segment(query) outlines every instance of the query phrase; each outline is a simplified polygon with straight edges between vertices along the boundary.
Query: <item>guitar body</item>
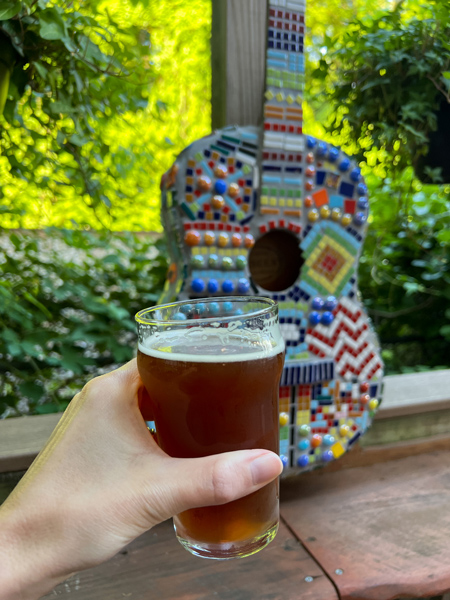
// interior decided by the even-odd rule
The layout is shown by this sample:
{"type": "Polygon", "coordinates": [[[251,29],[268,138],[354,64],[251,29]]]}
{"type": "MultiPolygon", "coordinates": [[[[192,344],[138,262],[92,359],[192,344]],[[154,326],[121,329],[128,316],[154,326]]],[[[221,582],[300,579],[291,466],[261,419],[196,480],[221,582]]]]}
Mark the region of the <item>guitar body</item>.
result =
{"type": "Polygon", "coordinates": [[[302,10],[283,10],[269,6],[265,119],[263,127],[227,127],[195,142],[181,153],[172,167],[162,178],[162,219],[168,238],[171,263],[162,301],[192,298],[234,295],[262,295],[278,301],[281,327],[286,345],[286,359],[280,387],[280,454],[285,465],[285,474],[306,471],[341,457],[368,428],[380,401],[382,378],[382,363],[377,339],[360,299],[357,284],[358,262],[366,231],[369,206],[366,187],[357,164],[340,150],[302,133],[302,97],[304,16],[302,10]]]}

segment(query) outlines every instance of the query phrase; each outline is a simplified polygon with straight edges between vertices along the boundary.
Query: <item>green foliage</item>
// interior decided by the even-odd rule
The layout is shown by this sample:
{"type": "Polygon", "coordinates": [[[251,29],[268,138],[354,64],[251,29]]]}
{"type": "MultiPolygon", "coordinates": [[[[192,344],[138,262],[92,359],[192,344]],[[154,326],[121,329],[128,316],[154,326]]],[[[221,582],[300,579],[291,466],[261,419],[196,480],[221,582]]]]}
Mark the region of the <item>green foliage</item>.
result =
{"type": "Polygon", "coordinates": [[[95,234],[71,230],[61,231],[47,230],[46,235],[14,234],[0,238],[0,416],[12,416],[29,411],[33,413],[53,412],[64,409],[72,397],[88,379],[132,358],[136,345],[134,314],[139,310],[156,302],[163,285],[167,268],[163,242],[148,236],[132,234],[113,235],[106,233],[95,234]]]}
{"type": "Polygon", "coordinates": [[[0,199],[0,225],[7,227],[41,228],[50,225],[61,227],[81,226],[119,230],[159,230],[159,179],[182,148],[208,131],[210,110],[209,34],[210,4],[208,0],[192,0],[188,6],[184,0],[148,0],[144,3],[129,0],[39,1],[23,0],[16,3],[18,10],[0,12],[0,74],[0,105],[2,98],[2,81],[11,76],[3,121],[0,117],[0,179],[3,183],[0,199]]]}
{"type": "Polygon", "coordinates": [[[322,85],[327,87],[326,102],[334,108],[326,127],[334,136],[353,139],[361,161],[370,149],[378,161],[402,169],[411,164],[415,165],[426,149],[429,133],[437,129],[436,111],[442,101],[450,102],[450,27],[448,17],[450,5],[449,0],[436,0],[423,7],[400,1],[393,10],[362,15],[352,21],[344,32],[326,41],[327,50],[313,75],[322,85]]]}

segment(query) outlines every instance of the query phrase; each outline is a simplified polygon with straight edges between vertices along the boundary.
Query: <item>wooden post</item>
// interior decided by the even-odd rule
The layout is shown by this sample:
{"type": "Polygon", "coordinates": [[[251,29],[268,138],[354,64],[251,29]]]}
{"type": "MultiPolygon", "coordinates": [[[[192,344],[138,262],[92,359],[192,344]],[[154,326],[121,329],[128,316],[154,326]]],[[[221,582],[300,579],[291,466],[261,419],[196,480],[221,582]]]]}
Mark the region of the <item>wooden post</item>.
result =
{"type": "Polygon", "coordinates": [[[212,0],[212,37],[211,41],[212,59],[212,130],[229,125],[261,125],[263,120],[263,100],[265,69],[265,56],[267,21],[267,0],[212,0]]]}

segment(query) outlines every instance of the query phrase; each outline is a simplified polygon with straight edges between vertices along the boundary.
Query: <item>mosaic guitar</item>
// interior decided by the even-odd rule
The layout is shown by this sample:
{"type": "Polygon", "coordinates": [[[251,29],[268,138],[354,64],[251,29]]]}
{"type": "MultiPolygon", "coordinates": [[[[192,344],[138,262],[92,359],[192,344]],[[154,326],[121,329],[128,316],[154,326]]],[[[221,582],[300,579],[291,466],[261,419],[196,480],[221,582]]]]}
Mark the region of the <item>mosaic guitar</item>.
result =
{"type": "Polygon", "coordinates": [[[195,142],[181,153],[172,167],[162,178],[162,215],[172,261],[162,301],[233,295],[262,295],[278,301],[281,326],[286,345],[286,360],[280,386],[280,453],[286,473],[307,470],[341,457],[368,428],[380,401],[383,368],[377,340],[358,295],[357,266],[366,231],[369,205],[366,187],[358,165],[339,149],[302,133],[303,116],[305,4],[299,1],[278,0],[270,2],[268,7],[264,120],[262,127],[227,127],[195,142]]]}

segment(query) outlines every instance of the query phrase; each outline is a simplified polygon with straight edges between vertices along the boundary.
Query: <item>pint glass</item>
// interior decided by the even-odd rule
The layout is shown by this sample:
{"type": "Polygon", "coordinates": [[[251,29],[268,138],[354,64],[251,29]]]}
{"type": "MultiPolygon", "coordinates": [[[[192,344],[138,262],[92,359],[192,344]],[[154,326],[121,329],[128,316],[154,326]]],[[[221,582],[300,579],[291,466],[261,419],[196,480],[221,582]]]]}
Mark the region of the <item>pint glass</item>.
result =
{"type": "MultiPolygon", "coordinates": [[[[137,361],[139,372],[150,398],[150,410],[155,422],[158,445],[171,457],[192,458],[245,449],[265,449],[279,453],[278,388],[284,360],[284,344],[278,322],[278,306],[271,300],[259,297],[228,297],[186,301],[158,306],[141,311],[136,316],[139,340],[137,361]]],[[[178,541],[193,554],[206,558],[224,559],[248,556],[265,547],[276,536],[279,514],[279,481],[274,481],[245,497],[223,505],[190,509],[175,516],[174,525],[178,541]]]]}

